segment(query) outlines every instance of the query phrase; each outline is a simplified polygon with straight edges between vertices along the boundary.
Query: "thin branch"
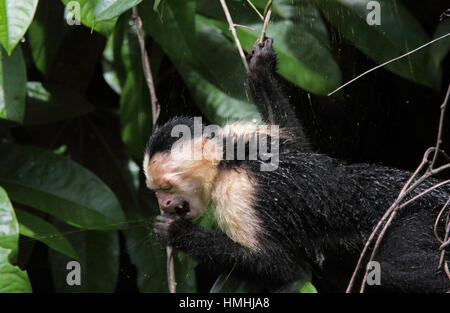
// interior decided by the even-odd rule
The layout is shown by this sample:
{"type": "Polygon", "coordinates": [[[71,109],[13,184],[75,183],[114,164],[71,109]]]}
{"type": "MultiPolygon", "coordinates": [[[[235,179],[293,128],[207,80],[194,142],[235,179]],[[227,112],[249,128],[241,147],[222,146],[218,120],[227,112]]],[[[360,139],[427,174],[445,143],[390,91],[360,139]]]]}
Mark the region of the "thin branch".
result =
{"type": "MultiPolygon", "coordinates": [[[[142,21],[138,13],[137,7],[133,7],[132,11],[133,19],[135,24],[140,47],[141,52],[141,56],[143,69],[150,95],[152,108],[153,125],[153,129],[154,129],[160,113],[161,108],[159,102],[157,98],[149,60],[147,52],[145,46],[145,41],[142,29],[142,21]]],[[[176,285],[174,265],[173,258],[173,249],[170,245],[166,247],[167,261],[167,276],[169,289],[170,293],[176,293],[176,285]]]]}
{"type": "Polygon", "coordinates": [[[440,117],[438,132],[436,143],[436,148],[430,168],[434,168],[435,163],[439,152],[440,146],[442,143],[442,132],[444,120],[444,114],[449,97],[450,93],[450,84],[447,90],[445,98],[443,103],[440,108],[441,112],[440,117]]]}
{"type": "Polygon", "coordinates": [[[450,36],[450,33],[448,33],[444,35],[432,40],[429,42],[415,49],[388,61],[384,63],[374,67],[363,73],[353,79],[342,85],[333,91],[328,94],[328,96],[330,96],[353,82],[366,75],[382,67],[391,63],[407,56],[414,53],[419,50],[440,40],[446,37],[450,36]]]}
{"type": "Polygon", "coordinates": [[[449,198],[445,204],[442,208],[437,217],[435,221],[434,227],[433,229],[435,237],[442,245],[443,241],[439,236],[437,232],[437,228],[438,224],[443,212],[444,212],[450,200],[450,196],[449,198]]]}
{"type": "Polygon", "coordinates": [[[251,7],[257,14],[261,20],[262,21],[264,21],[264,17],[259,11],[253,4],[250,0],[246,0],[247,2],[251,7]]]}
{"type": "MultiPolygon", "coordinates": [[[[346,292],[351,292],[353,286],[362,264],[367,254],[368,249],[373,242],[376,235],[382,226],[381,232],[378,235],[368,262],[372,261],[376,253],[382,239],[391,223],[400,209],[412,202],[442,185],[450,183],[450,179],[436,184],[403,203],[402,202],[405,198],[428,178],[445,170],[450,167],[450,163],[434,169],[436,158],[442,139],[443,122],[450,91],[450,84],[449,86],[443,103],[441,106],[441,115],[439,125],[438,134],[435,147],[428,148],[425,152],[422,160],[420,164],[405,184],[394,202],[386,211],[375,227],[367,240],[358,260],[358,261],[348,286],[346,292]],[[427,164],[430,164],[424,174],[416,179],[420,172],[424,169],[427,164]],[[432,162],[429,161],[429,157],[432,152],[434,152],[432,162]]],[[[365,284],[368,272],[366,268],[359,292],[363,292],[365,288],[365,284]]],[[[436,222],[435,221],[434,232],[437,237],[436,222]]],[[[443,208],[438,217],[439,219],[444,209],[443,208]]],[[[445,208],[447,206],[448,200],[444,207],[445,208]]]]}
{"type": "Polygon", "coordinates": [[[264,13],[264,21],[263,26],[258,42],[259,45],[262,45],[265,39],[266,32],[271,16],[271,12],[272,12],[271,8],[273,0],[269,0],[265,8],[264,13]]]}
{"type": "Polygon", "coordinates": [[[151,99],[152,109],[153,124],[155,126],[160,113],[160,105],[158,100],[156,96],[156,93],[149,60],[147,52],[145,46],[145,41],[142,29],[143,24],[141,19],[138,13],[137,7],[133,7],[132,11],[133,15],[133,19],[135,24],[138,38],[141,52],[141,56],[143,69],[146,80],[147,86],[148,86],[151,99]]]}
{"type": "Polygon", "coordinates": [[[249,72],[249,67],[243,50],[240,42],[237,35],[236,30],[235,24],[234,24],[225,0],[220,0],[222,7],[229,25],[229,29],[232,34],[237,47],[238,51],[247,73],[249,72]]]}

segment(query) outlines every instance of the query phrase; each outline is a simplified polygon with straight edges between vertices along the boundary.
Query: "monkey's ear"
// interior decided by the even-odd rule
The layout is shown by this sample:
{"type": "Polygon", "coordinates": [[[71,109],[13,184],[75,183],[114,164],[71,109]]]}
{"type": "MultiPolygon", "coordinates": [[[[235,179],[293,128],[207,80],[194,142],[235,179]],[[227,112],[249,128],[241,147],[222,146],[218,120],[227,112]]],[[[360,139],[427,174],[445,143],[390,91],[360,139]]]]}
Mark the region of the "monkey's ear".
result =
{"type": "Polygon", "coordinates": [[[210,139],[205,137],[206,138],[202,138],[202,147],[203,159],[204,159],[210,162],[214,165],[217,165],[220,161],[222,157],[223,152],[223,148],[219,147],[216,143],[214,139],[210,139]]]}

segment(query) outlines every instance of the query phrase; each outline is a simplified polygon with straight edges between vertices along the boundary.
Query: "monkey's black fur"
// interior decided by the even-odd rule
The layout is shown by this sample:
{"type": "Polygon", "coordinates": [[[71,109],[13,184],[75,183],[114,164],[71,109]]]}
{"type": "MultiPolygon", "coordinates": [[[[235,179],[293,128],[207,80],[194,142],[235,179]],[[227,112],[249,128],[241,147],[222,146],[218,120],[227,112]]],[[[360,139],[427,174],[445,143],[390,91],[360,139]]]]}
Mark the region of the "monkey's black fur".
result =
{"type": "MultiPolygon", "coordinates": [[[[366,240],[381,216],[394,200],[410,176],[410,172],[372,164],[351,164],[323,155],[311,152],[300,124],[275,79],[276,56],[272,48],[272,40],[268,39],[263,47],[253,46],[248,84],[254,100],[266,122],[290,129],[295,138],[280,140],[279,168],[275,171],[260,171],[260,161],[222,161],[221,166],[231,170],[245,170],[250,176],[257,192],[257,201],[254,205],[255,214],[263,223],[263,232],[259,234],[259,241],[264,249],[262,253],[256,253],[233,241],[222,232],[202,228],[183,218],[173,215],[159,216],[155,225],[155,231],[162,242],[171,244],[209,266],[226,272],[230,271],[263,284],[274,285],[286,283],[296,278],[301,260],[308,260],[314,269],[314,282],[320,291],[344,291],[366,240]]],[[[375,257],[381,266],[381,286],[371,287],[372,291],[431,292],[444,292],[450,289],[450,283],[443,270],[438,270],[439,256],[439,243],[433,235],[433,225],[438,212],[450,195],[449,187],[445,187],[432,191],[401,210],[388,230],[375,257]]],[[[148,150],[151,154],[168,149],[171,124],[157,130],[150,141],[148,150]]],[[[438,181],[431,179],[418,189],[424,190],[438,181]]],[[[191,125],[192,119],[176,121],[191,125]]]]}

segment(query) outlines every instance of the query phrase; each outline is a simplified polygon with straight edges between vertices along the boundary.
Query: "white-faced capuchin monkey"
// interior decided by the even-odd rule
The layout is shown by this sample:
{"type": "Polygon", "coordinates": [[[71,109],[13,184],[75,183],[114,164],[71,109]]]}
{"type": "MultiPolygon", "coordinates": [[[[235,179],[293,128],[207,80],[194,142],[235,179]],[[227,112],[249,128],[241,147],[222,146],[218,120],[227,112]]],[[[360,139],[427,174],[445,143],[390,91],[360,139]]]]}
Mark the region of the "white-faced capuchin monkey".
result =
{"type": "MultiPolygon", "coordinates": [[[[385,211],[393,202],[411,174],[407,171],[371,164],[350,164],[310,150],[300,123],[278,84],[275,75],[277,59],[272,47],[273,39],[267,38],[262,46],[255,44],[252,48],[249,64],[248,86],[255,104],[258,108],[265,124],[236,123],[225,126],[215,137],[205,131],[207,127],[200,124],[200,133],[190,138],[179,138],[180,131],[172,131],[177,127],[195,132],[194,118],[177,117],[156,129],[149,140],[145,155],[144,168],[148,187],[156,192],[159,204],[164,213],[156,218],[154,231],[159,241],[187,253],[200,262],[216,270],[236,275],[270,288],[294,281],[298,276],[300,263],[306,260],[313,270],[313,282],[320,292],[345,291],[359,256],[369,235],[385,211]],[[214,205],[215,216],[222,231],[204,228],[191,221],[204,212],[211,200],[214,205]],[[253,138],[272,147],[269,152],[251,156],[251,149],[255,147],[253,138]],[[244,158],[226,158],[227,152],[238,150],[239,143],[245,147],[244,158]],[[192,147],[177,154],[171,152],[175,143],[192,147]],[[199,151],[202,157],[192,158],[192,154],[199,151]],[[266,155],[276,156],[276,163],[266,155]],[[264,170],[263,165],[276,165],[264,170]]],[[[442,268],[438,269],[440,255],[439,244],[433,234],[433,227],[437,214],[450,196],[448,186],[433,191],[416,200],[399,212],[384,237],[374,260],[380,263],[381,285],[370,286],[369,291],[432,292],[444,292],[450,290],[450,282],[442,268]]],[[[438,181],[431,179],[419,189],[424,190],[438,181]]]]}

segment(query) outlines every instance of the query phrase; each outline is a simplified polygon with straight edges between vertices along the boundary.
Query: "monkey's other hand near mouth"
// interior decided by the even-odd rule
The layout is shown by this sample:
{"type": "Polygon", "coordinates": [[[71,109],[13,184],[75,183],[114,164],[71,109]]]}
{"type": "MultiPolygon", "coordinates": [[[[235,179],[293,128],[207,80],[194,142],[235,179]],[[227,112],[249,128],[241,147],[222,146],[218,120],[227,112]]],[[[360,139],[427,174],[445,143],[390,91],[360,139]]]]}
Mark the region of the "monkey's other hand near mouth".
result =
{"type": "Polygon", "coordinates": [[[177,214],[168,214],[167,213],[157,216],[154,225],[154,231],[156,238],[161,244],[166,245],[170,245],[176,247],[180,245],[182,237],[186,235],[187,232],[194,230],[195,225],[189,220],[177,214]]]}

